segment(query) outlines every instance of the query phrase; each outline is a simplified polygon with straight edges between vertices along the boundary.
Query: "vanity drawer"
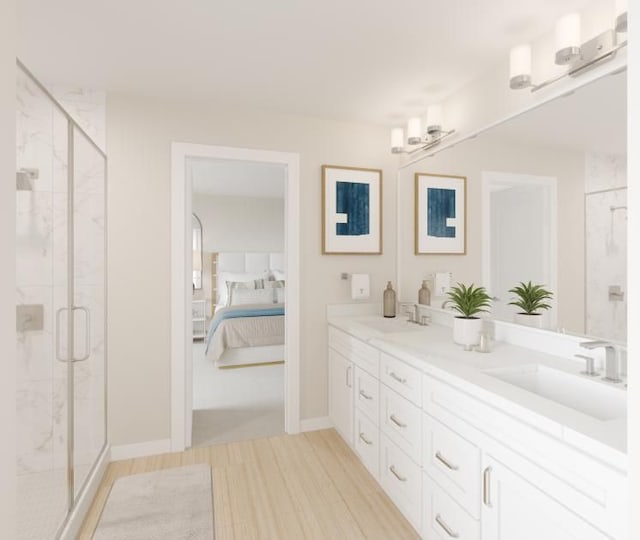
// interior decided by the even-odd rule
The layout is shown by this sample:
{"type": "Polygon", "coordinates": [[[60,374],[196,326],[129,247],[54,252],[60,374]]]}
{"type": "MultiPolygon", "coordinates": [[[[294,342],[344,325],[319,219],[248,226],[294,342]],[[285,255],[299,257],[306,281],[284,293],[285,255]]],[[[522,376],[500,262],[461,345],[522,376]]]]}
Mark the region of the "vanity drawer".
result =
{"type": "Polygon", "coordinates": [[[384,385],[380,385],[380,424],[382,431],[416,463],[421,465],[422,453],[422,417],[422,413],[418,407],[384,385]]]}
{"type": "Polygon", "coordinates": [[[355,410],[355,425],[354,442],[355,450],[362,462],[376,480],[379,480],[380,439],[380,435],[379,428],[364,414],[359,410],[355,410]]]}
{"type": "Polygon", "coordinates": [[[376,377],[379,376],[380,353],[377,349],[346,333],[329,325],[328,334],[328,338],[329,346],[339,352],[352,361],[359,367],[376,377]]]}
{"type": "Polygon", "coordinates": [[[398,508],[418,532],[421,530],[422,512],[422,475],[421,468],[414,463],[410,458],[383,434],[381,434],[380,475],[380,482],[383,488],[398,508]]]}
{"type": "Polygon", "coordinates": [[[479,540],[481,532],[480,522],[472,517],[462,508],[428,475],[424,472],[423,497],[423,504],[424,508],[422,537],[426,540],[447,540],[454,538],[461,540],[479,540]]]}
{"type": "Polygon", "coordinates": [[[384,353],[380,353],[380,380],[388,386],[415,404],[420,407],[422,403],[422,373],[417,369],[391,356],[384,353]]]}
{"type": "Polygon", "coordinates": [[[423,460],[424,470],[441,485],[451,497],[477,519],[480,515],[480,498],[481,454],[480,449],[427,414],[423,414],[423,460]]]}
{"type": "Polygon", "coordinates": [[[380,396],[379,389],[380,385],[378,380],[361,368],[356,367],[355,374],[355,399],[356,407],[368,415],[369,419],[377,426],[379,421],[379,410],[380,396]]]}

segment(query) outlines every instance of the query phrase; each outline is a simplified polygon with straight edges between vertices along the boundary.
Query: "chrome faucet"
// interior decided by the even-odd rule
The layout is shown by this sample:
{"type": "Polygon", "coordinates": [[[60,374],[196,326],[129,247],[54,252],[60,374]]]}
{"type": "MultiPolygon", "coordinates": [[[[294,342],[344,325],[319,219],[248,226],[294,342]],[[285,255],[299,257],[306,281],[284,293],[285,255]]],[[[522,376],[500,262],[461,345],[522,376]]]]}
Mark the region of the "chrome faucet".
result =
{"type": "Polygon", "coordinates": [[[608,341],[597,340],[582,342],[579,345],[584,348],[590,350],[598,348],[604,348],[606,353],[605,362],[605,373],[604,380],[617,383],[623,381],[620,377],[620,370],[618,353],[614,345],[608,341]]]}

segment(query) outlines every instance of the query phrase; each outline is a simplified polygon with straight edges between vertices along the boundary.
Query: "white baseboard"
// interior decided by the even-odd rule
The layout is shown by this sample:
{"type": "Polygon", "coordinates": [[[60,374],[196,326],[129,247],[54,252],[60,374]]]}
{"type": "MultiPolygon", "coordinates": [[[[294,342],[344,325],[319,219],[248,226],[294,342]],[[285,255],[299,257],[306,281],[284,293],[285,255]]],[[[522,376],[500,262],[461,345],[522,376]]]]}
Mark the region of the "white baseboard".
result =
{"type": "Polygon", "coordinates": [[[300,428],[301,432],[313,431],[327,429],[332,428],[333,424],[329,417],[318,417],[314,418],[304,419],[300,421],[300,428]]]}
{"type": "Polygon", "coordinates": [[[136,458],[171,452],[171,438],[124,445],[111,446],[111,461],[136,458]]]}

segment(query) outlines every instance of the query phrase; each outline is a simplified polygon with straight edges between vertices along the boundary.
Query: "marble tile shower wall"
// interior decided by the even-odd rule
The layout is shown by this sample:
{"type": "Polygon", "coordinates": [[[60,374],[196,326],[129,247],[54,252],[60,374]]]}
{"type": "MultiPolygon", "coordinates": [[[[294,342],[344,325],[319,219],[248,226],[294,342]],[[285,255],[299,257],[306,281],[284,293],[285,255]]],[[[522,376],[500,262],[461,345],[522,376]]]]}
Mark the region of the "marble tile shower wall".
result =
{"type": "MultiPolygon", "coordinates": [[[[55,311],[67,305],[68,210],[67,175],[67,120],[26,76],[19,71],[17,89],[17,168],[36,168],[40,176],[33,182],[33,190],[16,190],[16,207],[17,277],[16,304],[41,304],[44,309],[44,324],[42,330],[17,331],[17,411],[18,415],[17,462],[19,475],[65,467],[67,458],[67,365],[56,360],[54,336],[55,311]]],[[[88,305],[92,312],[92,354],[89,361],[75,366],[76,415],[75,428],[77,462],[95,458],[95,449],[104,439],[104,256],[104,164],[101,157],[80,137],[74,148],[76,182],[74,212],[76,305],[88,305]]],[[[84,345],[79,335],[76,346],[80,351],[84,345]]]]}
{"type": "Polygon", "coordinates": [[[586,157],[585,183],[586,259],[586,331],[588,335],[599,336],[626,342],[627,334],[626,316],[627,312],[627,274],[626,270],[627,256],[627,192],[626,157],[622,156],[588,153],[586,157]],[[609,289],[611,285],[618,285],[625,294],[622,300],[609,300],[609,289]]]}

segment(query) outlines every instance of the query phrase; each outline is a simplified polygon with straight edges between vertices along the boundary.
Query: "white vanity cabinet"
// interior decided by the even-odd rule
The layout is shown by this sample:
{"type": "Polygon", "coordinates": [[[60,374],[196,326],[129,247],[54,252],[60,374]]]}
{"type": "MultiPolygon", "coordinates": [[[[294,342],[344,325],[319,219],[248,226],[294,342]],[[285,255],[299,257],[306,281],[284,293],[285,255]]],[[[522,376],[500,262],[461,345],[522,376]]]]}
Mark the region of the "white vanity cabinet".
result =
{"type": "Polygon", "coordinates": [[[433,369],[394,357],[330,325],[329,332],[329,392],[330,416],[336,428],[403,514],[423,538],[431,540],[572,540],[627,540],[626,523],[628,491],[626,474],[562,440],[563,426],[543,428],[528,411],[509,406],[500,408],[486,401],[482,393],[472,385],[444,375],[441,380],[433,369]]]}
{"type": "Polygon", "coordinates": [[[342,355],[330,348],[328,356],[328,387],[329,415],[332,422],[336,429],[349,446],[353,447],[354,396],[353,388],[354,368],[353,363],[342,355]]]}
{"type": "Polygon", "coordinates": [[[481,518],[483,539],[507,540],[511,539],[524,540],[606,540],[611,538],[591,526],[555,500],[552,495],[544,492],[535,483],[535,479],[527,480],[487,454],[483,460],[485,482],[481,518]]]}

